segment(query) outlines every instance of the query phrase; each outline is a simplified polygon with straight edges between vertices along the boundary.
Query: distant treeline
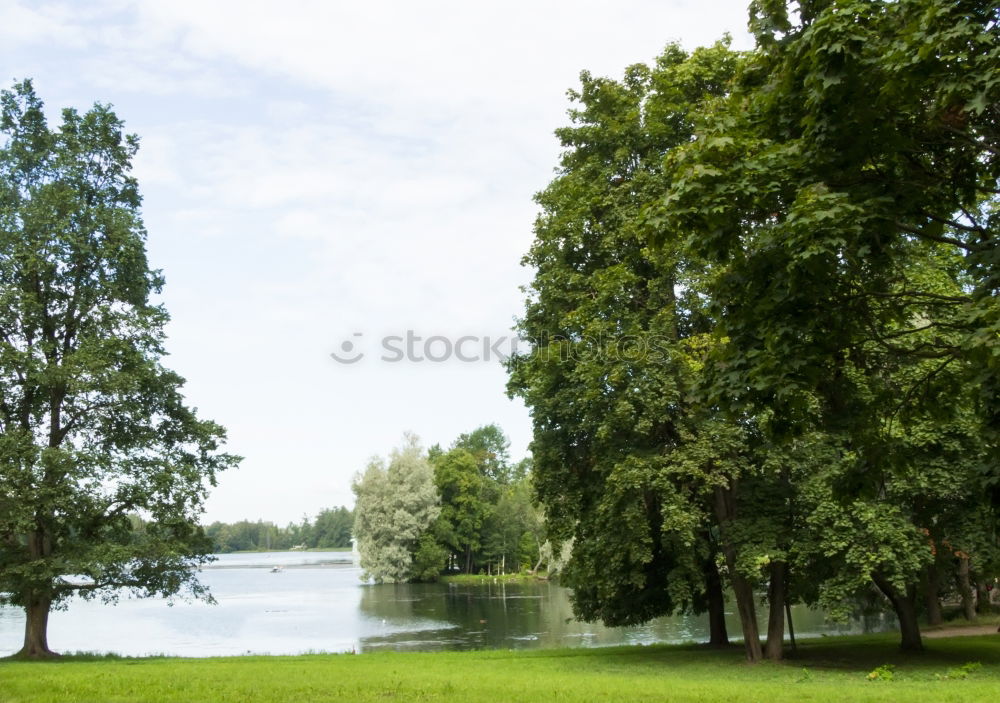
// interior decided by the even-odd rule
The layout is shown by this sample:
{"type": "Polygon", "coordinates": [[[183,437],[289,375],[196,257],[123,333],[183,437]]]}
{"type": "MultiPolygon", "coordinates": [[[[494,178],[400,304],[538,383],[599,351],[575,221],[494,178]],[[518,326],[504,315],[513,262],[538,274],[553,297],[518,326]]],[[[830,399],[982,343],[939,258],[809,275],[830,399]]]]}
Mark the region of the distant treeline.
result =
{"type": "Polygon", "coordinates": [[[294,547],[315,548],[341,548],[350,547],[354,518],[354,511],[342,506],[321,511],[312,522],[306,517],[299,523],[290,523],[283,528],[271,522],[260,520],[255,521],[245,520],[233,523],[213,522],[205,528],[205,533],[212,540],[216,553],[253,550],[286,550],[294,547]]]}

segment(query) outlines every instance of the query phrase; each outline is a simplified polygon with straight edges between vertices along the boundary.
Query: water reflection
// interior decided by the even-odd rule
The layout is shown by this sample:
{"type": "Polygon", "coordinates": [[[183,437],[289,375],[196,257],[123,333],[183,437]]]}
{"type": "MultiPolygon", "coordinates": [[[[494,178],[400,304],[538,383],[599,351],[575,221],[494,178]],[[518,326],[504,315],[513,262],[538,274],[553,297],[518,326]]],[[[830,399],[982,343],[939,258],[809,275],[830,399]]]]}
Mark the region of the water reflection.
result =
{"type": "MultiPolygon", "coordinates": [[[[360,602],[361,612],[372,622],[378,623],[383,628],[377,635],[361,637],[361,649],[444,649],[523,648],[707,641],[709,634],[706,616],[682,615],[658,619],[640,627],[610,628],[574,620],[568,590],[555,585],[541,582],[524,584],[449,585],[405,584],[363,586],[360,602]]],[[[794,606],[791,613],[799,636],[880,631],[892,628],[891,618],[878,617],[843,625],[827,623],[822,612],[794,606]]],[[[734,612],[726,612],[727,625],[732,635],[739,632],[738,618],[734,612]]],[[[766,626],[766,608],[760,614],[762,626],[766,626]]]]}
{"type": "MultiPolygon", "coordinates": [[[[59,651],[92,651],[139,655],[159,653],[186,656],[200,656],[257,653],[289,654],[307,651],[341,652],[386,649],[416,649],[420,650],[592,646],[638,643],[703,641],[709,638],[705,616],[680,616],[659,619],[639,628],[611,628],[574,621],[567,590],[549,583],[462,585],[428,584],[400,585],[366,585],[359,582],[360,570],[349,562],[350,553],[298,553],[225,556],[201,576],[218,600],[218,606],[180,602],[171,607],[158,600],[124,600],[114,609],[98,602],[72,601],[67,611],[54,612],[50,621],[50,644],[59,651]]],[[[823,613],[799,607],[792,609],[797,635],[891,629],[892,620],[882,618],[839,627],[824,622],[823,613]]],[[[0,657],[18,650],[23,634],[23,612],[12,608],[0,608],[0,657]]],[[[739,633],[738,619],[731,612],[726,618],[731,633],[739,633]]]]}

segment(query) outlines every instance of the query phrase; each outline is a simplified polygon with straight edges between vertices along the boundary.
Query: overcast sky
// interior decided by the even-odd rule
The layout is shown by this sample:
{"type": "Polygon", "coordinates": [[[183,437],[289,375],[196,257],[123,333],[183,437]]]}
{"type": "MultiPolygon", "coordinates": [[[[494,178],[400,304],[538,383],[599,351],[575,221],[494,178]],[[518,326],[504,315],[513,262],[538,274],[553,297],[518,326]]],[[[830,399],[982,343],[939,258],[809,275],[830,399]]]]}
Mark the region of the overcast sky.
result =
{"type": "MultiPolygon", "coordinates": [[[[187,378],[186,396],[201,414],[228,427],[230,450],[246,457],[240,469],[223,475],[208,504],[206,520],[268,519],[284,523],[338,504],[354,504],[349,481],[372,454],[384,454],[411,430],[429,446],[493,421],[509,433],[515,458],[527,453],[531,421],[523,404],[505,397],[505,372],[496,360],[385,363],[381,339],[387,335],[503,337],[519,312],[529,272],[518,263],[532,240],[533,195],[551,179],[560,152],[552,130],[566,123],[567,89],[576,86],[580,70],[618,77],[627,64],[651,61],[670,40],[694,49],[730,32],[738,49],[747,47],[745,0],[479,3],[473,2],[119,2],[57,3],[0,1],[0,65],[4,87],[30,76],[52,116],[62,107],[109,102],[143,143],[134,168],[142,190],[151,264],[165,272],[164,301],[171,315],[166,365],[187,378]],[[352,364],[336,363],[329,353],[363,358],[352,364]]],[[[465,342],[464,356],[483,356],[475,343],[465,342]]],[[[435,357],[445,352],[439,340],[429,350],[435,357]]]]}

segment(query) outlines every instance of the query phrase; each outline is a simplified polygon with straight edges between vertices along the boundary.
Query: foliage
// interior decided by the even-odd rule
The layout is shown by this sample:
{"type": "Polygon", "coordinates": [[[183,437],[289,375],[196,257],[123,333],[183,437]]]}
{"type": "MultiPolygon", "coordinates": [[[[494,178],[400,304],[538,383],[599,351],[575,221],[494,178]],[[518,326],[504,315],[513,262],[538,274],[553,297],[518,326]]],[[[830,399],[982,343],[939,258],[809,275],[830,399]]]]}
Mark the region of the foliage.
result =
{"type": "Polygon", "coordinates": [[[491,485],[475,456],[464,448],[456,447],[435,458],[433,462],[435,482],[442,502],[442,507],[437,530],[444,546],[453,554],[457,555],[459,563],[466,573],[471,572],[474,554],[480,549],[484,524],[493,507],[489,490],[491,485]]]}
{"type": "Polygon", "coordinates": [[[895,666],[887,663],[876,668],[869,673],[866,678],[870,681],[892,681],[894,678],[894,674],[895,666]]]}
{"type": "MultiPolygon", "coordinates": [[[[524,398],[534,417],[533,477],[553,538],[573,540],[573,552],[561,579],[574,590],[574,609],[579,616],[612,625],[635,624],[678,610],[702,611],[712,603],[721,608],[718,567],[723,558],[720,540],[729,543],[726,559],[732,577],[754,580],[781,547],[760,537],[780,534],[780,520],[757,535],[754,555],[746,536],[755,534],[732,499],[727,514],[716,516],[716,492],[730,492],[741,479],[748,486],[767,471],[763,453],[752,448],[760,436],[753,417],[732,422],[698,400],[697,393],[704,355],[717,342],[710,337],[714,325],[703,295],[711,270],[684,252],[681,237],[666,240],[659,250],[650,249],[645,212],[666,195],[673,176],[664,166],[664,155],[691,142],[697,116],[726,91],[741,57],[721,43],[689,54],[671,45],[652,67],[630,66],[620,81],[581,74],[582,88],[572,92],[571,126],[556,131],[565,149],[557,178],[536,198],[542,210],[535,227],[536,239],[524,262],[536,269],[519,332],[535,344],[531,352],[511,360],[509,391],[524,398]]],[[[749,607],[753,600],[747,583],[742,598],[749,607]]]]}
{"type": "Polygon", "coordinates": [[[350,547],[354,521],[354,511],[343,506],[335,508],[321,510],[317,515],[313,524],[309,524],[307,520],[303,520],[302,529],[302,541],[307,547],[324,548],[343,548],[350,547]]]}
{"type": "Polygon", "coordinates": [[[522,477],[501,488],[496,508],[487,520],[484,538],[484,554],[495,564],[499,564],[501,572],[517,570],[530,570],[537,564],[541,547],[545,539],[545,520],[543,510],[535,502],[530,483],[529,474],[525,473],[522,477]]]}
{"type": "Polygon", "coordinates": [[[977,661],[975,662],[967,662],[959,667],[950,668],[943,678],[953,680],[960,680],[968,678],[969,675],[981,669],[982,667],[982,663],[977,661]]]}
{"type": "Polygon", "coordinates": [[[850,597],[872,580],[898,611],[907,646],[919,647],[914,599],[921,574],[937,569],[932,546],[946,542],[974,543],[982,579],[989,580],[997,542],[996,408],[996,251],[997,142],[998,30],[995,3],[907,0],[903,2],[815,2],[792,18],[783,2],[753,5],[758,46],[741,68],[732,93],[716,103],[696,126],[697,139],[666,157],[676,175],[670,190],[648,217],[660,234],[686,230],[691,254],[706,257],[716,272],[707,291],[723,339],[705,370],[710,399],[733,412],[774,414],[767,431],[777,440],[817,431],[828,455],[819,476],[806,481],[805,551],[825,575],[819,597],[829,602],[850,597]]]}
{"type": "Polygon", "coordinates": [[[107,106],[98,104],[83,114],[67,108],[57,129],[48,128],[41,103],[28,80],[0,94],[2,142],[0,153],[0,600],[27,608],[26,654],[46,655],[45,625],[49,608],[74,594],[113,600],[126,591],[138,596],[207,595],[196,579],[195,568],[209,559],[210,544],[196,523],[207,492],[219,471],[236,465],[238,458],[218,451],[225,435],[220,425],[200,419],[183,402],[181,377],[161,365],[167,312],[150,299],[161,291],[163,276],[148,266],[137,182],[129,173],[139,142],[107,106]]]}
{"type": "Polygon", "coordinates": [[[437,538],[432,527],[422,535],[413,552],[409,580],[427,582],[436,581],[445,568],[448,555],[448,551],[437,538]]]}
{"type": "Polygon", "coordinates": [[[352,488],[357,498],[355,509],[355,535],[364,577],[373,579],[376,583],[405,581],[414,577],[413,552],[417,550],[423,536],[440,514],[440,500],[434,485],[433,471],[416,437],[408,434],[402,446],[392,451],[387,463],[379,458],[372,459],[365,471],[355,477],[352,488]]]}
{"type": "Polygon", "coordinates": [[[477,428],[471,432],[460,435],[453,443],[452,449],[463,449],[472,455],[479,466],[484,478],[493,482],[501,484],[506,484],[518,477],[518,469],[520,465],[511,464],[509,453],[510,442],[499,426],[491,424],[477,428]]]}
{"type": "Polygon", "coordinates": [[[356,530],[363,567],[377,580],[435,581],[442,575],[459,571],[466,574],[515,572],[538,564],[545,531],[542,509],[535,504],[528,478],[530,463],[527,459],[513,464],[509,457],[509,441],[497,425],[487,425],[462,435],[445,451],[435,444],[424,454],[412,444],[408,461],[424,462],[432,469],[433,485],[419,489],[422,496],[433,494],[437,503],[431,520],[417,529],[404,528],[409,537],[402,539],[390,550],[383,546],[364,545],[362,533],[381,524],[381,545],[392,542],[390,515],[395,513],[395,520],[415,520],[414,511],[422,511],[423,499],[409,504],[412,482],[388,481],[384,467],[377,463],[355,481],[355,490],[358,495],[356,530]],[[366,567],[374,559],[380,563],[374,570],[366,567]],[[362,493],[368,502],[361,503],[362,493]]]}
{"type": "Polygon", "coordinates": [[[1000,474],[996,463],[1000,344],[997,325],[998,248],[1000,35],[996,3],[929,0],[878,2],[816,0],[789,10],[782,1],[751,5],[757,49],[740,56],[719,45],[687,54],[671,46],[653,67],[629,66],[621,82],[582,75],[571,126],[557,132],[565,149],[557,178],[540,194],[535,243],[524,262],[536,270],[520,328],[536,347],[512,362],[510,388],[533,410],[535,482],[555,536],[576,537],[566,579],[575,588],[577,614],[611,623],[638,622],[697,602],[699,572],[720,564],[735,593],[750,657],[756,634],[752,592],[768,586],[772,617],[792,597],[847,611],[877,588],[901,619],[904,647],[920,648],[917,595],[922,583],[933,601],[948,571],[981,585],[996,576],[1000,474]]]}
{"type": "Polygon", "coordinates": [[[447,451],[436,449],[430,453],[437,487],[441,496],[442,510],[434,529],[438,542],[446,551],[446,572],[457,570],[469,574],[485,571],[496,573],[529,569],[537,562],[541,545],[544,541],[544,519],[541,509],[534,502],[529,479],[531,462],[526,459],[513,464],[509,456],[509,440],[497,425],[487,425],[459,436],[447,451]]]}
{"type": "Polygon", "coordinates": [[[321,510],[312,523],[305,516],[300,523],[289,523],[285,528],[260,520],[254,521],[244,520],[233,523],[213,522],[205,528],[205,534],[211,540],[214,552],[223,553],[238,551],[269,550],[287,550],[294,547],[339,549],[350,547],[354,520],[353,510],[342,507],[321,510]]]}

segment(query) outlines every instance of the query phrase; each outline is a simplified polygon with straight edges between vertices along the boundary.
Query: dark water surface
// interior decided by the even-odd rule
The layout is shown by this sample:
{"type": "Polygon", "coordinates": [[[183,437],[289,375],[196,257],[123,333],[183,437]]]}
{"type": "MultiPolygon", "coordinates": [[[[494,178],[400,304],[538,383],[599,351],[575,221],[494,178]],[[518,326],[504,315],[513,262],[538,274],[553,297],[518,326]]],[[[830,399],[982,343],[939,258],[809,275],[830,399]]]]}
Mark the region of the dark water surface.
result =
{"type": "MultiPolygon", "coordinates": [[[[599,646],[708,640],[706,616],[677,616],[658,619],[642,627],[614,628],[574,621],[567,589],[549,583],[464,585],[435,584],[367,585],[360,582],[360,571],[345,552],[223,554],[201,577],[219,604],[177,602],[172,606],[158,599],[122,600],[116,607],[74,599],[67,610],[52,613],[48,640],[55,651],[115,652],[126,655],[170,654],[184,657],[256,653],[287,654],[311,651],[340,652],[384,649],[417,650],[599,646]],[[284,568],[276,574],[270,571],[276,564],[284,568]]],[[[888,618],[845,626],[826,623],[822,612],[795,606],[793,616],[797,636],[857,632],[891,628],[888,618]]],[[[23,636],[24,616],[20,610],[0,607],[0,657],[17,651],[23,636]]],[[[726,613],[731,635],[740,632],[736,613],[726,613]]]]}

